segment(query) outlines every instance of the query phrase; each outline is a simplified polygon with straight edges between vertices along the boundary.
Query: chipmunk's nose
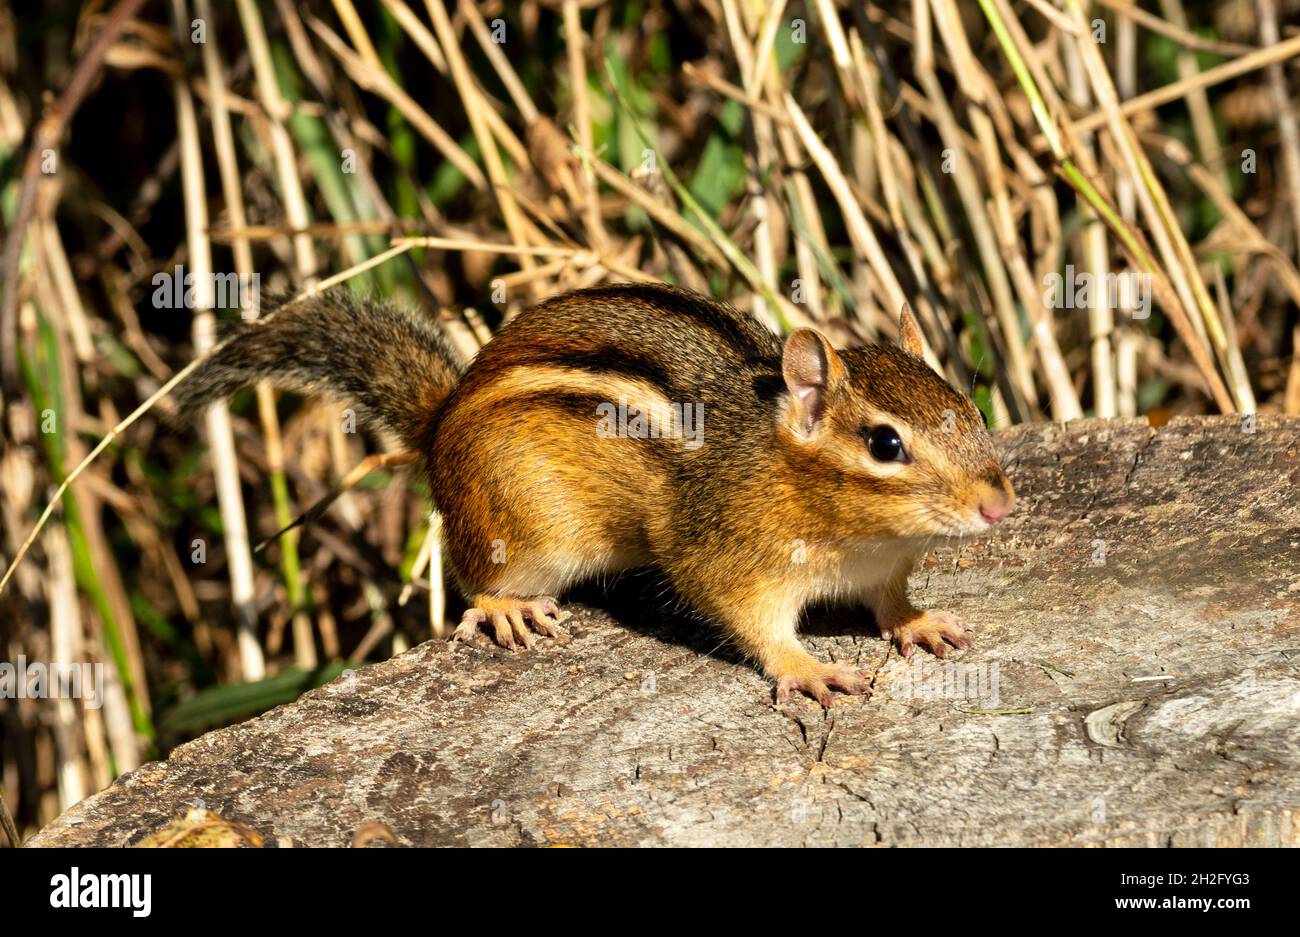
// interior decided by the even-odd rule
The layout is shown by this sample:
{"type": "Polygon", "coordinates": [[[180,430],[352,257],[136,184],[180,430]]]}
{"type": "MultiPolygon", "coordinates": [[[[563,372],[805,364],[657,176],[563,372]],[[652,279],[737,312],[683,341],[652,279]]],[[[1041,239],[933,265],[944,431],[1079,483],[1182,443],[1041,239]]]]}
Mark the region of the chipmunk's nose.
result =
{"type": "Polygon", "coordinates": [[[1015,494],[1009,482],[1003,477],[999,480],[1000,484],[991,487],[987,494],[982,497],[979,504],[980,515],[987,524],[993,525],[1009,514],[1015,503],[1015,494]]]}
{"type": "Polygon", "coordinates": [[[1010,498],[999,501],[986,501],[980,503],[980,515],[990,525],[995,524],[1010,512],[1012,505],[1010,498]]]}

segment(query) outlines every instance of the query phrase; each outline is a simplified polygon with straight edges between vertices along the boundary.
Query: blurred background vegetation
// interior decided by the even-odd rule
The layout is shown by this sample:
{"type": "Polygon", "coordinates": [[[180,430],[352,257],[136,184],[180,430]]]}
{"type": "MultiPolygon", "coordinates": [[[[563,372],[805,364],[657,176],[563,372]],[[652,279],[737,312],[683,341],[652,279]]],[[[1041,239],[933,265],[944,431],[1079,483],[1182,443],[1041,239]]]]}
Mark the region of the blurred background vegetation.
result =
{"type": "MultiPolygon", "coordinates": [[[[60,480],[241,312],[200,293],[192,309],[159,304],[157,275],[174,271],[258,274],[262,290],[349,289],[392,297],[440,323],[467,359],[509,315],[559,290],[634,279],[671,281],[725,298],[778,330],[811,323],[842,344],[891,339],[902,300],[917,308],[933,362],[975,398],[995,426],[1041,419],[1300,410],[1299,148],[1297,110],[1298,1],[916,0],[911,4],[831,0],[309,0],[131,0],[0,2],[0,291],[0,566],[10,564],[60,480]],[[1045,285],[1066,273],[1142,273],[1151,290],[1150,314],[1102,303],[1059,309],[1045,285]]],[[[254,549],[392,441],[350,430],[340,406],[260,389],[183,426],[166,398],[145,410],[74,483],[0,599],[0,658],[103,662],[103,707],[0,699],[0,792],[23,837],[117,776],[205,730],[256,714],[352,667],[438,635],[457,598],[444,592],[435,525],[417,472],[372,471],[311,525],[254,549]]]]}

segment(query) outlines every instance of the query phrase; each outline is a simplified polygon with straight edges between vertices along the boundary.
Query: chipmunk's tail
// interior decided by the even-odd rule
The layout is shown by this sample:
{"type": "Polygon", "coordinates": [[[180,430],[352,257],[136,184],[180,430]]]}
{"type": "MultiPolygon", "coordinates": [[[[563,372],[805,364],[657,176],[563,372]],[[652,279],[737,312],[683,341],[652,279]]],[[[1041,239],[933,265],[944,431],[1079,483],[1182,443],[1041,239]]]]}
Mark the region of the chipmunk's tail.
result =
{"type": "Polygon", "coordinates": [[[426,432],[436,408],[456,384],[462,368],[446,339],[433,324],[383,302],[359,299],[340,289],[288,304],[264,300],[262,316],[232,336],[174,392],[183,414],[265,379],[281,387],[305,393],[322,393],[357,406],[359,418],[394,432],[413,449],[422,450],[426,432]]]}

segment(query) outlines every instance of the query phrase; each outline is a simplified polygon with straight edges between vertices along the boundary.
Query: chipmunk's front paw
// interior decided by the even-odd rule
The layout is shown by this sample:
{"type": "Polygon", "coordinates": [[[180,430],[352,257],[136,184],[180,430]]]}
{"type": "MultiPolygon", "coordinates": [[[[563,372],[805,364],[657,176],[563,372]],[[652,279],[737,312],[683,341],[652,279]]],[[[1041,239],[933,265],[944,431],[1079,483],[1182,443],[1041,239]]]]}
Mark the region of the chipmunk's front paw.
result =
{"type": "Polygon", "coordinates": [[[973,633],[960,619],[948,612],[936,611],[926,611],[907,621],[891,625],[882,624],[881,631],[883,639],[895,641],[902,657],[909,657],[916,645],[924,646],[941,660],[947,655],[949,645],[963,651],[973,644],[973,633]]]}
{"type": "Polygon", "coordinates": [[[514,649],[523,648],[531,649],[535,641],[532,631],[554,638],[561,644],[569,640],[569,634],[559,626],[572,614],[561,610],[554,598],[543,596],[528,598],[502,597],[480,594],[473,597],[472,605],[465,612],[460,623],[451,637],[452,641],[467,641],[477,636],[481,627],[490,625],[496,642],[503,647],[514,649]]]}
{"type": "Polygon", "coordinates": [[[832,689],[851,695],[860,695],[869,691],[871,675],[846,664],[827,664],[811,661],[809,665],[799,668],[796,672],[783,674],[777,678],[776,698],[777,704],[786,703],[794,692],[804,693],[816,700],[825,708],[832,708],[834,699],[832,689]]]}

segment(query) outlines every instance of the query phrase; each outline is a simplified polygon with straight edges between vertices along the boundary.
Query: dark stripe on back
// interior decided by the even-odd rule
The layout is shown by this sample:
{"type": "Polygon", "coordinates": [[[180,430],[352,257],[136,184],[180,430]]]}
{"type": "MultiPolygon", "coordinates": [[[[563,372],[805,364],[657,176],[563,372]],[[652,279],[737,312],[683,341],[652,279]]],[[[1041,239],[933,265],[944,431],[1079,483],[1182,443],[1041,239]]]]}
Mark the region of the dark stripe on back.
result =
{"type": "Polygon", "coordinates": [[[608,345],[597,348],[578,350],[567,350],[538,347],[513,351],[509,364],[500,370],[501,375],[519,366],[554,366],[583,371],[598,376],[619,376],[644,382],[652,386],[670,401],[679,399],[678,389],[663,366],[649,357],[614,346],[608,345]]]}
{"type": "Polygon", "coordinates": [[[685,320],[715,334],[730,348],[741,354],[747,362],[769,361],[776,338],[758,322],[727,305],[697,293],[659,284],[634,284],[581,290],[567,297],[569,301],[588,296],[609,301],[629,301],[640,302],[685,320]]]}

